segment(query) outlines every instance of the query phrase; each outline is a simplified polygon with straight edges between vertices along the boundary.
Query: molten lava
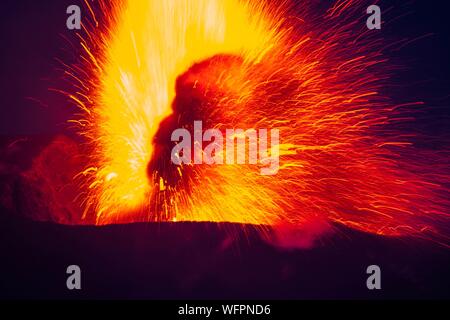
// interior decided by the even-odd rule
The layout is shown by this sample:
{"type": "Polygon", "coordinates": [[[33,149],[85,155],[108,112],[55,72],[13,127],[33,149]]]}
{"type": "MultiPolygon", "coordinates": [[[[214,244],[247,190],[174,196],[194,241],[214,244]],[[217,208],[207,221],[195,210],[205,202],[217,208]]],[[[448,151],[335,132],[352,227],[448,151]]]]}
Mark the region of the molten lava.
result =
{"type": "Polygon", "coordinates": [[[445,236],[439,226],[447,222],[449,205],[444,196],[449,191],[441,185],[449,179],[446,169],[436,154],[431,154],[435,164],[428,166],[430,153],[415,148],[403,125],[408,109],[422,105],[414,102],[395,103],[379,92],[388,85],[392,68],[382,49],[384,44],[360,22],[365,10],[365,1],[342,0],[325,9],[305,0],[299,5],[290,5],[290,1],[188,0],[157,1],[133,0],[111,3],[85,1],[93,16],[80,37],[83,51],[81,63],[67,70],[80,89],[70,95],[82,112],[76,121],[80,133],[88,143],[89,163],[79,177],[86,191],[83,197],[84,219],[94,218],[96,224],[142,221],[193,221],[232,222],[269,226],[309,227],[319,221],[337,222],[360,230],[384,235],[427,234],[445,236]],[[193,165],[177,166],[170,162],[171,133],[175,128],[189,127],[194,120],[200,120],[210,128],[280,129],[280,169],[276,176],[260,176],[258,167],[250,165],[193,165]]]}

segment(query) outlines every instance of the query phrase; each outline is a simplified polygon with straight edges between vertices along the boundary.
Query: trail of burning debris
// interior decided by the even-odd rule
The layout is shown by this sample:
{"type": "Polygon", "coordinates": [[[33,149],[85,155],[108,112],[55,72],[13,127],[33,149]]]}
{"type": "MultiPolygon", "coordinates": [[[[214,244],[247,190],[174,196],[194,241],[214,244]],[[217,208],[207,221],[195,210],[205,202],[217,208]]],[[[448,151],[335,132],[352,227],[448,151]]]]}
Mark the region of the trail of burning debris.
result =
{"type": "Polygon", "coordinates": [[[383,43],[360,22],[366,7],[364,1],[337,1],[326,9],[306,0],[295,6],[285,1],[268,2],[231,0],[161,1],[138,0],[109,3],[85,1],[92,15],[79,39],[84,50],[81,63],[66,70],[80,89],[69,96],[80,106],[81,113],[74,122],[89,146],[89,165],[78,176],[87,191],[83,196],[84,218],[94,217],[97,224],[142,221],[192,221],[231,222],[291,228],[336,222],[361,230],[382,235],[441,234],[438,227],[446,222],[449,208],[443,185],[449,178],[436,153],[416,150],[410,141],[411,133],[404,130],[410,109],[420,107],[420,103],[394,103],[379,92],[388,84],[392,68],[382,50],[383,43]],[[170,162],[170,132],[176,128],[190,128],[193,120],[202,120],[205,127],[223,130],[229,128],[280,129],[280,170],[276,176],[261,176],[257,165],[187,165],[179,167],[170,162]]]}

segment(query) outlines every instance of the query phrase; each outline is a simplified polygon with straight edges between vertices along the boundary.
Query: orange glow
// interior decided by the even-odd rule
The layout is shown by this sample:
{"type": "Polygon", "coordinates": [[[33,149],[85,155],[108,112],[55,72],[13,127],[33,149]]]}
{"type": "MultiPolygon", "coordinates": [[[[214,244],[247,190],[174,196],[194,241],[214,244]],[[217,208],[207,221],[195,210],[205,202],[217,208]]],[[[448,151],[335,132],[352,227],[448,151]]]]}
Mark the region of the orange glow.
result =
{"type": "Polygon", "coordinates": [[[151,142],[161,120],[171,113],[171,104],[175,96],[175,80],[193,64],[219,53],[237,54],[254,63],[263,56],[265,51],[277,42],[273,19],[265,16],[263,6],[243,5],[239,1],[200,0],[196,1],[130,1],[117,7],[118,15],[103,49],[104,58],[102,62],[95,58],[88,47],[84,46],[87,56],[98,70],[99,85],[94,108],[88,111],[88,119],[93,125],[90,133],[96,146],[95,158],[99,162],[89,172],[90,186],[99,221],[111,221],[122,213],[142,208],[152,191],[153,186],[149,183],[146,170],[148,162],[152,155],[152,146],[151,142]]]}
{"type": "Polygon", "coordinates": [[[365,231],[386,235],[410,234],[435,229],[432,224],[448,205],[439,194],[440,182],[448,178],[437,168],[433,178],[419,172],[426,155],[410,161],[408,154],[413,151],[408,135],[385,126],[403,122],[402,108],[416,106],[421,103],[395,104],[379,93],[389,77],[389,67],[378,40],[374,40],[354,14],[361,11],[361,0],[341,1],[317,16],[312,15],[306,3],[294,13],[287,1],[193,0],[154,1],[148,0],[132,0],[110,5],[95,2],[104,13],[85,26],[86,35],[82,37],[83,65],[74,76],[83,89],[71,97],[80,107],[79,130],[90,145],[90,164],[80,176],[88,190],[84,204],[86,217],[93,213],[97,224],[140,221],[199,221],[248,223],[258,225],[303,225],[315,219],[337,222],[365,231]],[[213,128],[224,130],[230,128],[275,128],[280,130],[280,172],[274,176],[260,176],[258,167],[249,165],[195,166],[177,167],[160,158],[166,149],[154,143],[162,124],[174,114],[177,127],[188,126],[191,116],[213,128]],[[98,20],[105,20],[106,28],[95,27],[98,20]]]}

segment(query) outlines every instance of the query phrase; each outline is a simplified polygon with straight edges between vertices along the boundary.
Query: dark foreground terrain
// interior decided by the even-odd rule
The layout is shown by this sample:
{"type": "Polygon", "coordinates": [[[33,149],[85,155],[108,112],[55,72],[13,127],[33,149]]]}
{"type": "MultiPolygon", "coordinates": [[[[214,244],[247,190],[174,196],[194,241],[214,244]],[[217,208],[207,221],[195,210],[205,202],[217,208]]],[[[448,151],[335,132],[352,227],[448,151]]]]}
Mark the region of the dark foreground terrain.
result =
{"type": "Polygon", "coordinates": [[[107,298],[181,299],[250,298],[254,299],[379,298],[450,298],[450,250],[437,247],[433,244],[406,239],[384,239],[347,230],[341,230],[321,241],[316,247],[306,250],[280,250],[259,239],[256,233],[247,227],[245,231],[236,225],[196,224],[141,224],[100,227],[58,225],[50,223],[38,223],[12,217],[3,212],[0,227],[0,298],[102,299],[107,298]],[[382,273],[382,290],[369,291],[366,287],[366,267],[372,264],[380,265],[382,273]],[[82,271],[82,290],[69,291],[66,287],[66,267],[73,264],[79,265],[82,271]]]}

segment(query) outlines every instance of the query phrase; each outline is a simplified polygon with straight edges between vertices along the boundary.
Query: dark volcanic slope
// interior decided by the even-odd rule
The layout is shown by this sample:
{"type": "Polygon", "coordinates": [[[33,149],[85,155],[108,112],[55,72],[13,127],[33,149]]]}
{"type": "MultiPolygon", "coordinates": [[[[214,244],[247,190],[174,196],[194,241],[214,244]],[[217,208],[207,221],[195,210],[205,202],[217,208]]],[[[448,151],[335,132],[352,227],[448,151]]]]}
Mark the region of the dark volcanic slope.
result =
{"type": "Polygon", "coordinates": [[[450,264],[450,251],[426,243],[405,239],[401,240],[385,239],[345,230],[323,240],[321,244],[310,250],[281,251],[260,240],[256,234],[247,227],[246,232],[234,225],[220,225],[203,223],[191,224],[142,224],[101,227],[74,227],[12,219],[3,213],[0,223],[0,290],[1,298],[61,298],[65,299],[106,298],[149,298],[153,299],[174,298],[275,298],[449,298],[450,278],[448,272],[450,264]],[[377,263],[382,269],[382,290],[374,292],[366,289],[366,266],[377,263]],[[72,264],[78,264],[82,270],[82,290],[75,292],[66,289],[66,267],[72,264]]]}

